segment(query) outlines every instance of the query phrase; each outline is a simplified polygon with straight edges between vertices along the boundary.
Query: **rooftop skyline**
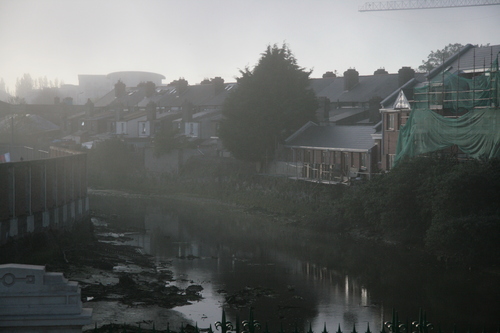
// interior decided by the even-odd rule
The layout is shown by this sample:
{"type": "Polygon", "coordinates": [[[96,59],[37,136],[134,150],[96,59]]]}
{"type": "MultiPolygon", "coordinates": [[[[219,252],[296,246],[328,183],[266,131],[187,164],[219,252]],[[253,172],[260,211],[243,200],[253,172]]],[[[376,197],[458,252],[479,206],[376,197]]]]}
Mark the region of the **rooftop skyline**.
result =
{"type": "Polygon", "coordinates": [[[10,92],[14,94],[16,79],[28,73],[35,79],[46,76],[50,81],[57,79],[67,84],[78,84],[78,74],[105,74],[121,71],[145,71],[165,75],[164,84],[182,77],[193,85],[206,78],[221,77],[227,82],[233,82],[245,67],[253,68],[268,45],[286,43],[298,61],[298,65],[312,71],[311,77],[321,77],[326,71],[337,71],[340,75],[349,68],[354,68],[362,75],[369,75],[379,68],[384,68],[390,73],[396,73],[403,65],[416,69],[430,53],[451,43],[472,44],[500,44],[500,6],[491,6],[379,12],[358,12],[358,8],[366,1],[313,0],[309,1],[287,0],[230,1],[226,0],[185,1],[155,0],[136,1],[58,0],[0,0],[0,79],[4,80],[10,92]]]}

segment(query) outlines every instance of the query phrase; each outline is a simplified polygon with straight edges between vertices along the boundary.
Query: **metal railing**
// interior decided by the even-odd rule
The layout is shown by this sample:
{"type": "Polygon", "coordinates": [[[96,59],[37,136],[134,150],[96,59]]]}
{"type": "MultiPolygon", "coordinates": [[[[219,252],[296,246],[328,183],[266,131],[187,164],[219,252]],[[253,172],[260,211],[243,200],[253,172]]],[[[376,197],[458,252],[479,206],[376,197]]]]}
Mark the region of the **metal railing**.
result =
{"type": "MultiPolygon", "coordinates": [[[[254,319],[253,310],[250,309],[248,320],[240,321],[237,316],[234,324],[226,319],[226,315],[224,310],[222,310],[221,320],[214,323],[215,332],[211,325],[207,328],[199,328],[196,323],[195,327],[187,325],[181,324],[178,331],[171,330],[169,323],[163,331],[156,328],[153,321],[152,328],[141,328],[141,325],[136,326],[123,324],[124,325],[110,324],[98,328],[96,323],[93,332],[95,333],[150,332],[177,333],[255,333],[259,331],[263,333],[274,333],[275,331],[270,331],[267,322],[263,327],[259,321],[254,319]]],[[[383,323],[380,331],[372,332],[368,322],[365,331],[358,331],[355,324],[353,324],[352,330],[342,330],[339,323],[337,330],[333,333],[429,333],[432,331],[438,333],[447,333],[437,326],[428,321],[426,313],[422,310],[419,310],[418,319],[412,321],[408,320],[404,321],[400,321],[398,313],[394,309],[390,320],[383,323]]],[[[308,329],[300,328],[296,324],[292,331],[287,331],[283,329],[283,323],[281,323],[280,328],[276,333],[315,333],[310,323],[308,329]]],[[[500,322],[497,331],[487,331],[483,328],[480,333],[500,333],[500,322]]],[[[322,331],[316,333],[328,333],[326,322],[322,331]]],[[[467,327],[466,333],[473,333],[474,331],[467,327]]],[[[455,326],[451,333],[459,332],[455,326]]],[[[87,330],[86,332],[92,332],[87,330]]]]}

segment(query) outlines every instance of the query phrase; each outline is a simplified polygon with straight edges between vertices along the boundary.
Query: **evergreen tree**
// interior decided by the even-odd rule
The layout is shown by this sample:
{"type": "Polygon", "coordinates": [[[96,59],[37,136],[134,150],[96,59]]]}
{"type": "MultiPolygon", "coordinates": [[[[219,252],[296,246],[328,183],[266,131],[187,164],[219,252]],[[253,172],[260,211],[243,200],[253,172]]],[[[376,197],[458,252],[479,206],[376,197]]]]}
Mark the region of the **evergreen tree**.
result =
{"type": "Polygon", "coordinates": [[[289,48],[285,45],[279,48],[276,44],[267,48],[253,70],[246,68],[240,72],[242,76],[237,79],[238,87],[227,98],[223,107],[223,114],[224,118],[221,123],[219,134],[225,146],[236,158],[247,161],[264,162],[273,157],[276,146],[308,121],[315,120],[315,112],[318,106],[315,94],[309,85],[309,72],[298,66],[295,58],[289,48]]]}

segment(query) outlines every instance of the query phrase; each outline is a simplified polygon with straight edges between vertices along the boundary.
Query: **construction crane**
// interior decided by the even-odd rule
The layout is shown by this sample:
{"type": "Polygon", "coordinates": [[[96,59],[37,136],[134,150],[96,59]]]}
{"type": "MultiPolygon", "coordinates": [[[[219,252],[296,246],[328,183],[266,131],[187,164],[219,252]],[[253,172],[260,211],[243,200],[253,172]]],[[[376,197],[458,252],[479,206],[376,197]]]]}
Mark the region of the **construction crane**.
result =
{"type": "Polygon", "coordinates": [[[403,10],[428,9],[458,7],[486,6],[493,5],[500,5],[500,0],[409,0],[405,1],[395,1],[373,2],[367,2],[359,8],[359,12],[374,11],[403,10]]]}

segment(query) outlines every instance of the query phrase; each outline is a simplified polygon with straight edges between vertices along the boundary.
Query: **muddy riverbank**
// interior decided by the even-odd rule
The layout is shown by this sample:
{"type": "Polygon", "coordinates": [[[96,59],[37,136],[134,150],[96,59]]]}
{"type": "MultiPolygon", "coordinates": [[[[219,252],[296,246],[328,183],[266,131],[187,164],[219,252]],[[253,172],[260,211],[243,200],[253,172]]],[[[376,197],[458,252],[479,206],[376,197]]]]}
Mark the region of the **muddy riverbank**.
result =
{"type": "Polygon", "coordinates": [[[202,286],[188,283],[186,288],[178,288],[170,268],[172,263],[168,260],[159,261],[143,252],[140,247],[125,244],[136,231],[109,227],[108,222],[114,217],[102,216],[92,216],[91,221],[76,226],[71,230],[51,230],[9,243],[1,248],[0,263],[8,263],[12,262],[28,264],[44,265],[47,271],[62,272],[67,279],[78,282],[81,288],[83,308],[93,308],[92,324],[84,327],[84,331],[89,330],[93,332],[96,327],[106,329],[111,325],[129,325],[129,330],[140,326],[144,329],[155,327],[159,330],[170,328],[177,332],[181,326],[190,327],[192,321],[173,309],[201,300],[202,286]]]}
{"type": "Polygon", "coordinates": [[[375,314],[366,315],[365,311],[375,311],[379,315],[390,313],[393,306],[401,313],[415,319],[419,308],[424,308],[433,320],[464,325],[480,325],[495,317],[497,306],[492,306],[499,289],[495,287],[496,277],[479,272],[443,266],[424,253],[400,245],[383,243],[376,240],[312,230],[300,221],[259,209],[191,196],[155,196],[104,191],[98,191],[91,194],[93,209],[107,211],[119,221],[122,227],[136,227],[143,231],[135,237],[135,244],[143,247],[145,251],[161,259],[173,258],[173,270],[177,276],[184,274],[205,288],[202,292],[204,299],[198,303],[178,309],[203,327],[220,319],[221,308],[227,309],[225,314],[247,318],[249,305],[256,309],[256,317],[263,321],[293,321],[297,318],[303,321],[318,321],[321,328],[326,317],[328,321],[345,323],[350,330],[352,323],[364,319],[378,321],[375,314]],[[335,304],[343,309],[330,311],[335,304]],[[347,310],[349,315],[341,316],[347,310]]]}
{"type": "Polygon", "coordinates": [[[190,321],[172,308],[187,305],[200,300],[203,287],[189,282],[187,288],[180,288],[176,286],[176,281],[170,268],[171,261],[159,261],[143,252],[141,248],[125,244],[136,231],[130,230],[121,230],[114,227],[110,229],[106,221],[113,217],[99,216],[94,216],[92,220],[97,241],[86,244],[75,249],[66,255],[68,265],[65,270],[68,279],[79,282],[82,289],[82,297],[85,307],[93,309],[93,321],[98,327],[108,324],[129,324],[131,327],[141,325],[142,328],[152,328],[153,324],[158,329],[166,329],[168,325],[172,330],[179,330],[180,326],[191,325],[190,321]]]}
{"type": "MultiPolygon", "coordinates": [[[[472,285],[466,281],[478,278],[470,272],[444,272],[431,265],[425,256],[411,254],[391,246],[379,248],[368,242],[340,238],[308,230],[295,221],[263,211],[198,197],[155,196],[114,191],[91,191],[92,223],[70,234],[50,232],[44,237],[32,240],[44,251],[31,251],[31,264],[46,264],[48,271],[63,271],[67,278],[80,283],[84,307],[94,309],[93,323],[84,329],[91,331],[95,324],[105,330],[110,325],[128,324],[133,327],[165,329],[169,323],[171,330],[178,331],[181,326],[206,328],[220,318],[221,309],[225,308],[228,315],[246,317],[251,306],[261,309],[272,309],[273,314],[255,313],[263,320],[279,318],[288,321],[297,318],[316,321],[323,326],[322,311],[341,299],[349,301],[348,307],[333,311],[328,320],[345,323],[350,330],[351,323],[373,319],[371,312],[386,313],[394,305],[403,313],[415,314],[420,306],[429,311],[429,317],[444,318],[454,309],[456,300],[449,297],[458,289],[468,301],[467,310],[459,309],[473,322],[484,323],[484,318],[493,315],[496,307],[481,305],[492,304],[498,292],[489,278],[472,285]],[[273,279],[266,276],[282,269],[284,279],[272,284],[273,279]],[[306,291],[310,283],[323,289],[306,291]],[[236,276],[235,268],[244,269],[240,276],[236,276]],[[216,270],[200,274],[208,266],[216,270]],[[337,296],[321,301],[329,293],[337,296]],[[288,262],[287,268],[280,267],[283,262],[288,262]]],[[[452,322],[456,316],[449,315],[452,322]]]]}

